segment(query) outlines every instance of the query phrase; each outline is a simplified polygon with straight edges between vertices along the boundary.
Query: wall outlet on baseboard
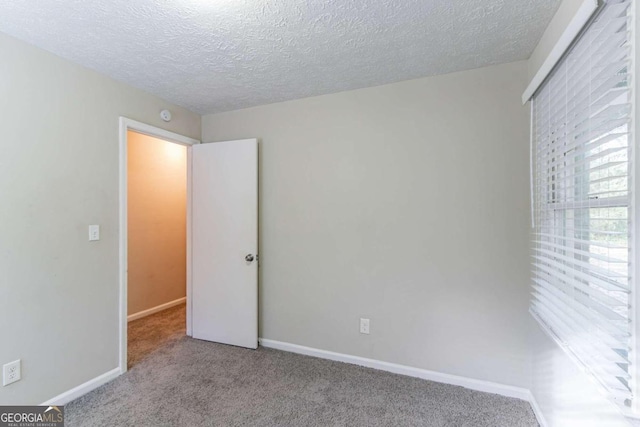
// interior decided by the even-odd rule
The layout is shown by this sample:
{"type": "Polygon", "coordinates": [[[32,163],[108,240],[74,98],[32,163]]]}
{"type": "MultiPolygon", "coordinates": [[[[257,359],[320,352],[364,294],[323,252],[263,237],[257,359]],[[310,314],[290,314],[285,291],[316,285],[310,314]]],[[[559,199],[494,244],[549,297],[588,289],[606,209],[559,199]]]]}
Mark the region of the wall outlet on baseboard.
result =
{"type": "Polygon", "coordinates": [[[21,378],[21,360],[20,359],[3,365],[3,386],[6,386],[12,383],[19,381],[21,378]]]}
{"type": "Polygon", "coordinates": [[[363,334],[369,334],[370,332],[370,319],[362,318],[360,318],[360,333],[363,334]]]}

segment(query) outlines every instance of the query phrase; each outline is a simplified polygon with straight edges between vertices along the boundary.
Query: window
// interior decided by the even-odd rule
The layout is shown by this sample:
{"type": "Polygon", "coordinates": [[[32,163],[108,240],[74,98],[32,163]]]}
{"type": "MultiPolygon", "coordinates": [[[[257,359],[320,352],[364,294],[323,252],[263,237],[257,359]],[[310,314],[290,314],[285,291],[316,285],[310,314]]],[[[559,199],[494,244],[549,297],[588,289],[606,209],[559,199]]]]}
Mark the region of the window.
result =
{"type": "Polygon", "coordinates": [[[533,294],[531,313],[574,359],[596,378],[612,397],[621,404],[630,405],[632,394],[629,356],[631,343],[631,227],[631,118],[632,110],[631,71],[630,0],[606,0],[589,25],[534,96],[532,118],[534,175],[533,294]]]}

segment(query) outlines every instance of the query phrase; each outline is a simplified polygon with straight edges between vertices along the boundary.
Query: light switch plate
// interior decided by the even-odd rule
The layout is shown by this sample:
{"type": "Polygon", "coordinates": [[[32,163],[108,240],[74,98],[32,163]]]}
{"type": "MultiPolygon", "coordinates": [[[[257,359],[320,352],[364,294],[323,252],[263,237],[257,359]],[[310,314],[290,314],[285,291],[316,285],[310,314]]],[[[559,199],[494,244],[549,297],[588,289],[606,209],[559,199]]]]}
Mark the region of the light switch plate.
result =
{"type": "Polygon", "coordinates": [[[98,225],[89,225],[89,241],[96,241],[100,240],[100,226],[98,225]]]}

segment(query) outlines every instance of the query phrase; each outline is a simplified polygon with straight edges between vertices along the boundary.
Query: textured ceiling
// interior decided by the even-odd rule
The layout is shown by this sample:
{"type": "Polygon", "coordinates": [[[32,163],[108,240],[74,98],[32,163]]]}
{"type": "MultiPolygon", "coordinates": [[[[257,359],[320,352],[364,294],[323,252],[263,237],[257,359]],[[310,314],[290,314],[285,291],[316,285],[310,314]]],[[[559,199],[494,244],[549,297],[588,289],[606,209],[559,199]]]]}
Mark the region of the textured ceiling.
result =
{"type": "Polygon", "coordinates": [[[0,0],[0,31],[8,34],[200,113],[218,112],[474,68],[528,58],[561,0],[209,0],[0,0]]]}

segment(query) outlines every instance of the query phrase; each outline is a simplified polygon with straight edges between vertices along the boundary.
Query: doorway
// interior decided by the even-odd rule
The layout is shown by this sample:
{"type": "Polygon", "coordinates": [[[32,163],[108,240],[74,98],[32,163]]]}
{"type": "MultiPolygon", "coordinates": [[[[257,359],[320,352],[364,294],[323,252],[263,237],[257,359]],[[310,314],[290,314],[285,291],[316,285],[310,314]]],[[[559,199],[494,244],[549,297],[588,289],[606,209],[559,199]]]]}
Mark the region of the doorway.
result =
{"type": "MultiPolygon", "coordinates": [[[[184,312],[179,312],[180,297],[137,312],[129,309],[129,280],[148,277],[133,272],[137,267],[130,269],[129,263],[138,258],[129,256],[129,196],[128,156],[130,139],[152,137],[158,147],[169,144],[162,155],[180,156],[175,144],[186,147],[186,241],[184,270],[186,274],[186,320],[175,333],[179,337],[184,335],[203,340],[255,349],[258,342],[258,139],[251,139],[203,144],[196,140],[125,118],[120,117],[119,254],[119,336],[120,340],[119,367],[120,373],[127,372],[128,346],[128,318],[133,315],[135,321],[146,318],[145,313],[153,315],[170,307],[177,322],[184,318],[184,312]]],[[[147,229],[146,238],[165,237],[164,227],[146,224],[151,219],[150,209],[143,208],[137,218],[147,229]]],[[[170,202],[164,200],[159,209],[164,211],[170,202]]],[[[156,245],[168,245],[162,240],[156,245]]],[[[164,185],[161,189],[153,188],[161,192],[165,191],[164,185]]],[[[141,259],[152,257],[147,253],[141,259]]],[[[175,277],[184,277],[177,273],[175,277]]]]}
{"type": "Polygon", "coordinates": [[[187,146],[130,130],[127,133],[127,199],[128,212],[127,271],[128,369],[160,348],[186,335],[186,266],[187,146]]]}
{"type": "Polygon", "coordinates": [[[199,141],[121,117],[120,124],[120,301],[120,371],[124,372],[160,348],[190,333],[189,308],[190,264],[189,260],[190,236],[190,169],[189,164],[192,145],[199,141]]]}

